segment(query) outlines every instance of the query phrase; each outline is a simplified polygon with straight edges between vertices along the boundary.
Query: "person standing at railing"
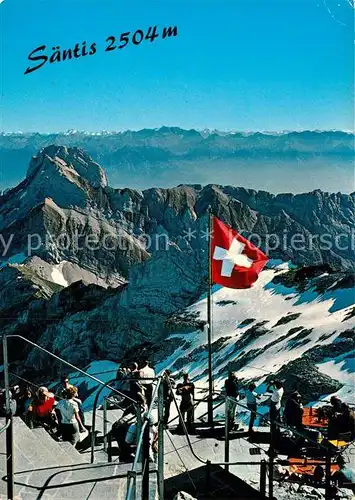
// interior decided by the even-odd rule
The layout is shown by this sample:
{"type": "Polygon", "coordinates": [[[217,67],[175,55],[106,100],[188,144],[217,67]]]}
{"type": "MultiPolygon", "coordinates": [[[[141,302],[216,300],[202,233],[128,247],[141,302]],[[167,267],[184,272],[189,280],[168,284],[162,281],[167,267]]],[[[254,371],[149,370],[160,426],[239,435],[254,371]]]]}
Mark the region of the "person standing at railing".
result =
{"type": "Polygon", "coordinates": [[[164,409],[164,418],[163,422],[166,429],[168,428],[168,423],[170,415],[170,409],[173,398],[172,388],[176,387],[175,386],[175,380],[171,376],[171,370],[165,370],[164,377],[162,381],[163,387],[164,409]]]}
{"type": "Polygon", "coordinates": [[[302,422],[304,410],[303,407],[300,392],[294,391],[287,400],[283,414],[285,420],[286,426],[293,427],[297,430],[302,432],[304,430],[304,426],[302,422]]]}
{"type": "MultiPolygon", "coordinates": [[[[195,387],[194,383],[191,382],[187,373],[183,374],[183,382],[177,385],[176,394],[181,397],[180,410],[183,421],[185,421],[185,414],[186,416],[186,426],[188,433],[193,432],[194,397],[195,387]]],[[[184,423],[180,422],[179,426],[181,430],[184,423]]]]}
{"type": "Polygon", "coordinates": [[[155,377],[155,373],[154,369],[149,366],[149,361],[144,361],[143,367],[140,369],[140,373],[141,383],[144,387],[145,391],[145,396],[147,401],[148,409],[150,406],[152,401],[153,387],[153,380],[146,380],[146,381],[143,379],[154,379],[155,377]]]}
{"type": "Polygon", "coordinates": [[[81,420],[79,413],[79,408],[78,404],[75,400],[77,395],[76,389],[73,385],[67,388],[65,394],[65,398],[58,402],[56,409],[60,414],[60,422],[59,429],[63,441],[69,441],[74,447],[80,438],[80,432],[87,432],[81,420]]]}
{"type": "Polygon", "coordinates": [[[280,419],[281,403],[284,392],[283,386],[281,382],[276,380],[271,383],[268,388],[267,393],[271,391],[270,408],[270,420],[271,426],[270,424],[271,438],[273,439],[280,435],[280,429],[277,423],[280,423],[280,419]]]}
{"type": "Polygon", "coordinates": [[[257,413],[257,400],[261,397],[255,392],[256,386],[253,382],[247,387],[249,388],[245,391],[246,403],[247,401],[247,406],[251,413],[250,414],[249,428],[248,430],[249,434],[252,434],[253,430],[253,428],[257,413]]]}
{"type": "Polygon", "coordinates": [[[230,372],[228,377],[225,381],[225,386],[226,396],[230,398],[228,405],[228,421],[229,429],[231,430],[235,427],[238,427],[238,425],[236,426],[235,422],[237,405],[237,401],[239,400],[239,386],[237,378],[235,372],[230,372]]]}

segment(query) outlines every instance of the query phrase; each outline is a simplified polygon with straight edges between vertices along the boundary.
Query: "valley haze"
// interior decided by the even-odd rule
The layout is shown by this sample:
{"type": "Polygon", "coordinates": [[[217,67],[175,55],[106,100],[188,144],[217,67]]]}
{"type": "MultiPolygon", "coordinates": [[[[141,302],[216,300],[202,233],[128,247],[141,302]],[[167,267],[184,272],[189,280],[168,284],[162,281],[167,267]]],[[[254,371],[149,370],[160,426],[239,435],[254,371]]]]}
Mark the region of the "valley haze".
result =
{"type": "Polygon", "coordinates": [[[52,144],[77,147],[86,151],[106,170],[111,186],[138,189],[157,187],[167,188],[182,184],[210,184],[235,185],[278,193],[287,192],[300,193],[320,189],[324,191],[348,193],[354,191],[354,136],[353,132],[333,131],[258,132],[223,132],[215,130],[185,130],[178,127],[163,127],[156,129],[128,130],[120,132],[91,132],[71,130],[66,132],[46,133],[30,132],[1,133],[0,138],[0,191],[19,183],[24,176],[29,159],[41,149],[52,144]]]}

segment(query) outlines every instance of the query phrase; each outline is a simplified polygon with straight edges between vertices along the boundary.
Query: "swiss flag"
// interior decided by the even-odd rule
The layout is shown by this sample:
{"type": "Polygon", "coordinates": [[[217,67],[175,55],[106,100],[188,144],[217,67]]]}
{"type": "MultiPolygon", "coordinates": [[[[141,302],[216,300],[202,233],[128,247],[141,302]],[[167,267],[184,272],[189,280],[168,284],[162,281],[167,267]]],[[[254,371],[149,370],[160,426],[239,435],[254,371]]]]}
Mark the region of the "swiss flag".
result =
{"type": "Polygon", "coordinates": [[[225,224],[217,218],[213,216],[213,233],[211,245],[211,255],[212,281],[229,288],[249,288],[257,279],[259,274],[269,259],[264,253],[229,226],[225,224]]]}

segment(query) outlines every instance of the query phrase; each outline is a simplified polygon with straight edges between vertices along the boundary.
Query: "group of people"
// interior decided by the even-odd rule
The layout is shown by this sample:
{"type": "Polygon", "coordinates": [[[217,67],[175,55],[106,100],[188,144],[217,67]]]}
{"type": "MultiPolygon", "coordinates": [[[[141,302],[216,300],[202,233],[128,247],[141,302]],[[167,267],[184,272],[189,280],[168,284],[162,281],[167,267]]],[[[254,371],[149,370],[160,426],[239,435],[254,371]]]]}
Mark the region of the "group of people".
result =
{"type": "MultiPolygon", "coordinates": [[[[134,412],[134,403],[129,401],[133,400],[138,403],[147,411],[150,406],[152,401],[155,373],[154,368],[151,367],[149,361],[145,361],[140,365],[134,361],[128,367],[120,366],[117,375],[117,379],[116,388],[125,395],[129,397],[128,404],[123,416],[134,412]]],[[[194,409],[194,398],[195,386],[190,380],[188,374],[183,374],[183,381],[176,385],[175,381],[171,376],[171,370],[166,370],[162,381],[164,398],[164,424],[167,429],[170,416],[170,410],[173,399],[173,389],[176,389],[176,395],[181,397],[180,407],[179,407],[183,422],[190,433],[193,429],[194,409]]],[[[179,426],[182,427],[182,421],[179,426]]]]}
{"type": "MultiPolygon", "coordinates": [[[[30,428],[37,426],[44,426],[54,438],[69,442],[74,445],[79,441],[81,432],[87,432],[84,423],[84,416],[81,407],[81,401],[78,396],[78,389],[70,383],[66,374],[61,378],[61,384],[57,396],[44,386],[39,387],[36,391],[33,391],[30,386],[22,384],[11,388],[10,393],[10,408],[13,415],[20,416],[30,428]]],[[[5,391],[2,391],[0,395],[0,405],[2,413],[5,414],[6,410],[5,391]]]]}
{"type": "Polygon", "coordinates": [[[142,424],[146,417],[149,430],[149,460],[154,462],[156,451],[158,433],[156,420],[152,412],[148,417],[148,411],[152,402],[155,375],[155,371],[147,360],[140,363],[133,361],[127,366],[121,365],[117,372],[115,388],[121,392],[126,397],[121,403],[126,406],[121,418],[112,426],[111,435],[118,445],[120,461],[127,462],[133,461],[136,451],[139,436],[138,432],[139,420],[142,424]]]}
{"type": "MultiPolygon", "coordinates": [[[[337,396],[330,397],[330,405],[326,405],[317,409],[317,414],[320,421],[324,416],[327,421],[327,440],[338,440],[342,437],[349,442],[355,439],[355,414],[348,404],[344,402],[337,396]]],[[[283,414],[285,422],[288,426],[293,428],[302,433],[305,429],[303,422],[303,417],[304,411],[301,394],[297,391],[291,394],[287,400],[283,414]]]]}
{"type": "MultiPolygon", "coordinates": [[[[271,434],[275,437],[279,436],[281,431],[282,423],[300,433],[304,431],[303,417],[304,411],[301,394],[297,391],[292,392],[286,400],[282,416],[281,414],[282,402],[284,395],[284,389],[281,381],[275,380],[267,388],[265,395],[269,395],[270,420],[271,434]]],[[[349,441],[355,439],[355,413],[346,403],[341,401],[337,396],[332,396],[330,400],[330,405],[317,409],[320,416],[323,412],[328,421],[328,428],[327,435],[328,439],[337,439],[341,436],[346,435],[349,441]]],[[[230,399],[229,404],[228,421],[230,430],[238,428],[238,426],[235,422],[237,405],[239,400],[246,399],[246,405],[250,412],[249,429],[249,433],[253,433],[253,428],[257,414],[257,404],[262,395],[255,392],[256,387],[254,383],[249,384],[245,390],[240,387],[235,373],[230,373],[228,377],[225,381],[225,390],[226,394],[230,399]]]]}
{"type": "MultiPolygon", "coordinates": [[[[61,385],[55,396],[47,387],[40,387],[34,393],[28,385],[22,385],[11,388],[10,408],[13,415],[19,415],[30,427],[41,425],[47,428],[54,438],[76,444],[80,439],[80,432],[86,432],[85,423],[77,388],[71,384],[68,377],[64,375],[61,380],[61,385]]],[[[112,434],[119,444],[122,460],[128,461],[134,457],[138,436],[139,411],[142,422],[148,417],[150,444],[150,459],[154,461],[154,456],[157,450],[158,420],[154,412],[147,413],[151,406],[155,379],[155,371],[147,360],[140,364],[134,361],[128,367],[121,366],[117,373],[116,387],[125,398],[127,403],[121,419],[113,426],[112,434]]],[[[282,413],[282,402],[284,395],[284,389],[281,381],[275,380],[270,383],[264,395],[256,393],[256,384],[250,383],[245,388],[241,386],[235,373],[231,372],[225,381],[224,385],[228,403],[228,425],[230,430],[237,429],[236,417],[239,400],[244,400],[240,405],[250,411],[248,433],[253,434],[255,421],[258,414],[258,403],[262,396],[269,395],[269,406],[271,437],[278,438],[284,423],[288,428],[294,429],[302,442],[305,427],[303,421],[304,411],[301,394],[295,391],[288,396],[282,413]]],[[[174,393],[180,398],[178,431],[193,433],[194,429],[195,387],[187,373],[183,374],[183,381],[177,384],[171,375],[171,370],[165,370],[162,381],[164,405],[162,425],[168,429],[171,405],[175,398],[174,393]]],[[[355,439],[355,418],[354,411],[337,397],[333,396],[330,400],[330,405],[319,409],[318,413],[327,417],[328,423],[327,439],[331,440],[347,434],[349,440],[355,439]]],[[[5,412],[5,391],[0,393],[0,411],[5,412]]]]}
{"type": "Polygon", "coordinates": [[[155,376],[155,371],[150,365],[149,361],[145,361],[140,365],[134,361],[127,367],[121,365],[117,372],[116,381],[116,388],[122,393],[143,406],[149,407],[152,401],[153,389],[153,384],[155,376]]]}
{"type": "MultiPolygon", "coordinates": [[[[254,430],[254,424],[256,419],[257,413],[258,400],[261,398],[261,394],[256,393],[256,386],[254,383],[250,383],[247,387],[242,389],[239,384],[236,374],[234,372],[230,372],[228,377],[225,381],[224,387],[226,395],[229,399],[228,404],[228,424],[229,430],[234,430],[238,429],[239,425],[235,423],[237,408],[239,400],[245,399],[245,405],[250,412],[250,417],[249,422],[248,433],[252,434],[254,430]]],[[[275,381],[266,389],[270,396],[270,419],[272,428],[271,430],[275,432],[278,427],[277,424],[280,420],[281,401],[283,396],[284,390],[281,382],[275,381]]]]}
{"type": "MultiPolygon", "coordinates": [[[[118,383],[116,387],[121,392],[140,403],[139,405],[131,403],[129,399],[126,408],[121,417],[112,427],[111,432],[113,438],[117,441],[120,459],[125,462],[133,460],[135,455],[138,442],[139,419],[142,424],[146,418],[149,431],[149,459],[154,462],[157,451],[158,429],[158,417],[156,408],[148,414],[153,386],[153,370],[146,361],[139,370],[137,362],[133,362],[129,367],[120,367],[117,379],[118,383]],[[152,387],[147,389],[149,383],[152,387]]],[[[180,398],[179,412],[181,417],[179,421],[178,430],[183,431],[183,426],[190,434],[194,429],[194,398],[195,386],[187,373],[183,374],[183,381],[177,384],[171,376],[171,370],[165,370],[162,382],[164,404],[163,409],[163,420],[161,424],[167,429],[169,424],[171,405],[174,400],[174,391],[180,398]]]]}

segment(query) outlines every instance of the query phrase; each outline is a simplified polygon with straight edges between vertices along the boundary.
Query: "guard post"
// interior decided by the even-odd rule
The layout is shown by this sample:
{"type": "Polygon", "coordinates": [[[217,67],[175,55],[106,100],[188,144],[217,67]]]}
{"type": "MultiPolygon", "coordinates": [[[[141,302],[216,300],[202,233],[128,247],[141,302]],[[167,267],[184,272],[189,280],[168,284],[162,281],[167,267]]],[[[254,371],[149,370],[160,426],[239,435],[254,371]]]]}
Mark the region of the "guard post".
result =
{"type": "Polygon", "coordinates": [[[4,334],[2,338],[3,348],[3,363],[5,395],[6,405],[6,461],[7,483],[7,500],[13,500],[14,496],[14,457],[13,452],[14,448],[13,443],[13,418],[11,404],[10,392],[9,373],[8,353],[7,338],[4,334]]]}
{"type": "Polygon", "coordinates": [[[164,387],[163,383],[168,383],[162,378],[158,391],[158,490],[159,500],[164,500],[164,387]]]}
{"type": "Polygon", "coordinates": [[[230,403],[229,398],[230,397],[226,396],[225,401],[225,450],[224,461],[226,462],[225,466],[225,470],[229,472],[229,463],[228,465],[229,459],[229,411],[230,403]]]}

